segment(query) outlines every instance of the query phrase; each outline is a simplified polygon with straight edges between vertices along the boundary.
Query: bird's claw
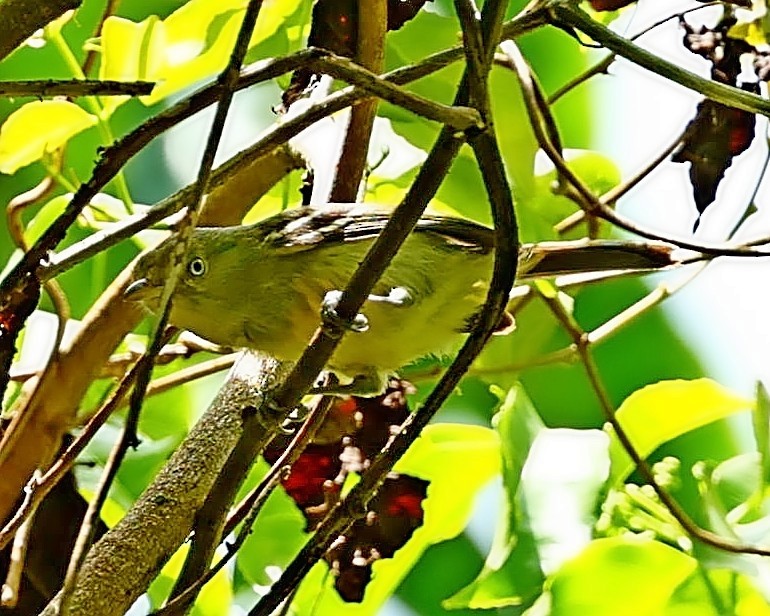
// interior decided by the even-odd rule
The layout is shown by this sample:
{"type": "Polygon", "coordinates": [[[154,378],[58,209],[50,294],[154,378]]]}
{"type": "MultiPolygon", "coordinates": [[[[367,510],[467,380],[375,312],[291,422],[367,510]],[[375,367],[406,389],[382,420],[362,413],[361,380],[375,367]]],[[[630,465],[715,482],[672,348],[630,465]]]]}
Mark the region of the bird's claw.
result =
{"type": "Polygon", "coordinates": [[[281,424],[280,429],[284,434],[291,435],[295,433],[297,424],[300,424],[306,420],[310,411],[304,404],[299,404],[292,409],[292,410],[281,424]]]}
{"type": "Polygon", "coordinates": [[[340,330],[347,330],[359,333],[366,332],[369,328],[369,322],[365,315],[359,313],[349,322],[341,318],[337,312],[337,308],[343,292],[339,290],[333,290],[326,293],[322,303],[321,314],[324,324],[340,330]]]}
{"type": "MultiPolygon", "coordinates": [[[[337,312],[338,305],[342,296],[342,291],[336,290],[327,292],[322,303],[321,317],[325,323],[341,330],[347,330],[359,333],[363,333],[369,329],[369,323],[367,317],[360,313],[355,316],[350,323],[340,318],[337,312]]],[[[414,299],[409,290],[403,287],[393,287],[387,295],[378,295],[372,294],[368,296],[367,301],[375,303],[385,303],[397,307],[408,307],[414,303],[414,299]]]]}

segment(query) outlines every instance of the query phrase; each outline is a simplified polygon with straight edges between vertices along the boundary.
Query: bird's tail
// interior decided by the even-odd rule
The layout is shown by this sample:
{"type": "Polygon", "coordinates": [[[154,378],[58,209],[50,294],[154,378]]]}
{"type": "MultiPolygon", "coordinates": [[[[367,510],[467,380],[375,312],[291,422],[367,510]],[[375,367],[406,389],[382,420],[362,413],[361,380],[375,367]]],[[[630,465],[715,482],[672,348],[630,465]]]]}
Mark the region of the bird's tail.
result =
{"type": "Polygon", "coordinates": [[[556,241],[522,245],[519,252],[519,279],[614,271],[621,272],[655,271],[682,264],[681,251],[674,246],[661,242],[643,242],[616,240],[579,240],[575,241],[556,241]]]}

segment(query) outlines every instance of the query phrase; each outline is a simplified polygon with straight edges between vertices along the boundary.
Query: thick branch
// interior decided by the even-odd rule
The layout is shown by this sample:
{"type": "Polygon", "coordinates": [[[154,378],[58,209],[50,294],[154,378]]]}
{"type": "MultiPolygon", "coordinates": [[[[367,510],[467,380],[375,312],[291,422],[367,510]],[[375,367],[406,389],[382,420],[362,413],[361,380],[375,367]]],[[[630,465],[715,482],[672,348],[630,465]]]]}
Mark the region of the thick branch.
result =
{"type": "MultiPolygon", "coordinates": [[[[192,527],[196,513],[203,503],[246,425],[256,420],[264,396],[275,384],[276,361],[247,352],[233,368],[226,383],[210,406],[156,478],[122,520],[97,543],[86,558],[78,577],[76,588],[70,600],[71,613],[93,616],[124,614],[159,572],[162,566],[184,540],[192,527]]],[[[56,598],[42,613],[47,616],[55,615],[56,598]]]]}

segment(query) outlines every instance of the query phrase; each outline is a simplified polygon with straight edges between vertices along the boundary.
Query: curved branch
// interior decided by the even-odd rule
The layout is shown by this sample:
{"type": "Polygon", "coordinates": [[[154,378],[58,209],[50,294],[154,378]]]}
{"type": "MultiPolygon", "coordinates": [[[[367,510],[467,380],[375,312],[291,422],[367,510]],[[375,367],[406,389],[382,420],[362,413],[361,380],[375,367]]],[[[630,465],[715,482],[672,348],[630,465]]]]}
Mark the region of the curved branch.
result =
{"type": "Polygon", "coordinates": [[[553,24],[568,30],[575,28],[586,34],[602,46],[637,65],[661,76],[677,84],[700,93],[710,99],[730,107],[770,117],[770,101],[752,93],[699,76],[668,61],[636,45],[593,19],[573,2],[562,0],[551,0],[548,8],[551,15],[553,24]]]}

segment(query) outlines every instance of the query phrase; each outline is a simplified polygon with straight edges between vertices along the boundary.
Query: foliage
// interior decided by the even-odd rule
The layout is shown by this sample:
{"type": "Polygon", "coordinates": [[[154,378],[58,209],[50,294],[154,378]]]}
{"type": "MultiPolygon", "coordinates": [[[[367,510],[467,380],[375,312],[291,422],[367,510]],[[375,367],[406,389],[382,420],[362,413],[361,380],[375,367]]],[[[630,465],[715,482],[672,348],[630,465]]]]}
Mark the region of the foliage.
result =
{"type": "MultiPolygon", "coordinates": [[[[603,274],[527,279],[514,289],[508,308],[517,321],[514,333],[492,339],[421,435],[397,427],[420,416],[446,358],[426,358],[402,370],[402,377],[381,398],[338,401],[304,453],[295,448],[296,416],[289,434],[277,436],[241,483],[238,477],[221,513],[237,511],[212,562],[228,562],[196,597],[193,614],[270,613],[258,600],[279,592],[296,614],[374,614],[384,606],[422,614],[465,613],[505,608],[510,614],[770,614],[766,551],[770,468],[768,396],[761,386],[750,400],[711,380],[659,308],[711,259],[724,255],[758,255],[762,248],[730,244],[731,236],[754,210],[751,202],[723,243],[705,246],[671,237],[625,218],[622,199],[666,159],[688,163],[694,204],[675,204],[702,214],[723,204],[725,172],[754,141],[757,117],[770,109],[742,67],[766,80],[767,8],[764,3],[720,2],[717,26],[691,26],[699,2],[678,17],[687,49],[709,62],[709,77],[687,74],[606,28],[633,2],[544,0],[505,3],[509,41],[498,48],[488,79],[489,105],[457,88],[467,61],[462,54],[411,83],[374,81],[380,101],[369,146],[364,201],[396,206],[420,183],[440,126],[408,106],[423,96],[435,118],[455,102],[477,109],[484,123],[454,130],[475,147],[462,147],[430,204],[437,211],[491,224],[489,169],[476,147],[479,135],[493,134],[513,190],[520,241],[537,244],[590,238],[606,249],[580,269],[603,274]],[[592,149],[594,126],[606,112],[590,88],[609,65],[586,54],[587,44],[600,46],[706,95],[670,151],[636,177],[624,178],[610,156],[592,149]],[[664,278],[655,288],[629,275],[643,273],[610,259],[617,250],[646,255],[661,245],[628,239],[632,234],[693,250],[688,279],[664,278]],[[249,535],[240,534],[249,497],[266,498],[249,535]],[[317,525],[336,516],[349,523],[322,545],[317,525]],[[735,437],[728,419],[752,425],[755,448],[735,437]],[[314,566],[294,581],[280,574],[306,564],[314,566]],[[398,438],[413,440],[398,461],[398,438]]],[[[188,205],[211,121],[204,111],[227,91],[226,76],[248,1],[174,0],[153,3],[84,1],[76,12],[66,12],[0,63],[0,89],[21,78],[40,80],[27,95],[0,98],[0,196],[8,214],[0,222],[0,347],[22,332],[4,393],[0,472],[0,517],[9,522],[34,471],[76,462],[65,449],[71,430],[84,443],[72,475],[63,473],[36,515],[16,614],[38,613],[60,590],[85,505],[104,495],[96,535],[140,521],[130,567],[150,570],[133,613],[156,611],[186,586],[197,548],[180,543],[193,527],[200,536],[206,528],[196,514],[228,479],[229,449],[221,451],[213,481],[178,519],[171,501],[168,526],[179,525],[180,540],[167,554],[154,558],[156,540],[141,533],[142,495],[162,507],[156,479],[174,467],[208,407],[215,410],[233,358],[183,336],[164,346],[157,360],[134,435],[122,378],[134,378],[138,357],[152,345],[152,326],[121,295],[133,257],[181,224],[168,216],[188,205]],[[51,80],[154,81],[151,94],[46,96],[51,80]],[[116,442],[132,446],[105,492],[100,483],[116,442]],[[98,186],[71,224],[61,223],[87,187],[98,186]],[[97,432],[84,427],[100,408],[118,408],[97,432]],[[43,540],[65,519],[73,523],[56,547],[43,540]],[[52,240],[26,271],[24,254],[52,240]],[[48,563],[62,570],[40,582],[48,563]],[[139,220],[121,240],[112,233],[139,220]]],[[[365,43],[354,2],[264,0],[247,48],[245,64],[201,220],[210,226],[257,221],[300,202],[308,189],[323,202],[332,184],[350,112],[327,113],[292,140],[267,138],[323,98],[346,97],[346,80],[368,92],[370,75],[349,68],[365,43]],[[303,51],[308,40],[339,55],[303,51]]],[[[380,73],[421,63],[463,42],[472,48],[466,1],[391,2],[380,73]]],[[[68,600],[81,601],[97,543],[71,579],[68,600]]],[[[249,435],[249,405],[237,411],[238,429],[249,435]]],[[[14,533],[0,532],[4,547],[14,533]]]]}

